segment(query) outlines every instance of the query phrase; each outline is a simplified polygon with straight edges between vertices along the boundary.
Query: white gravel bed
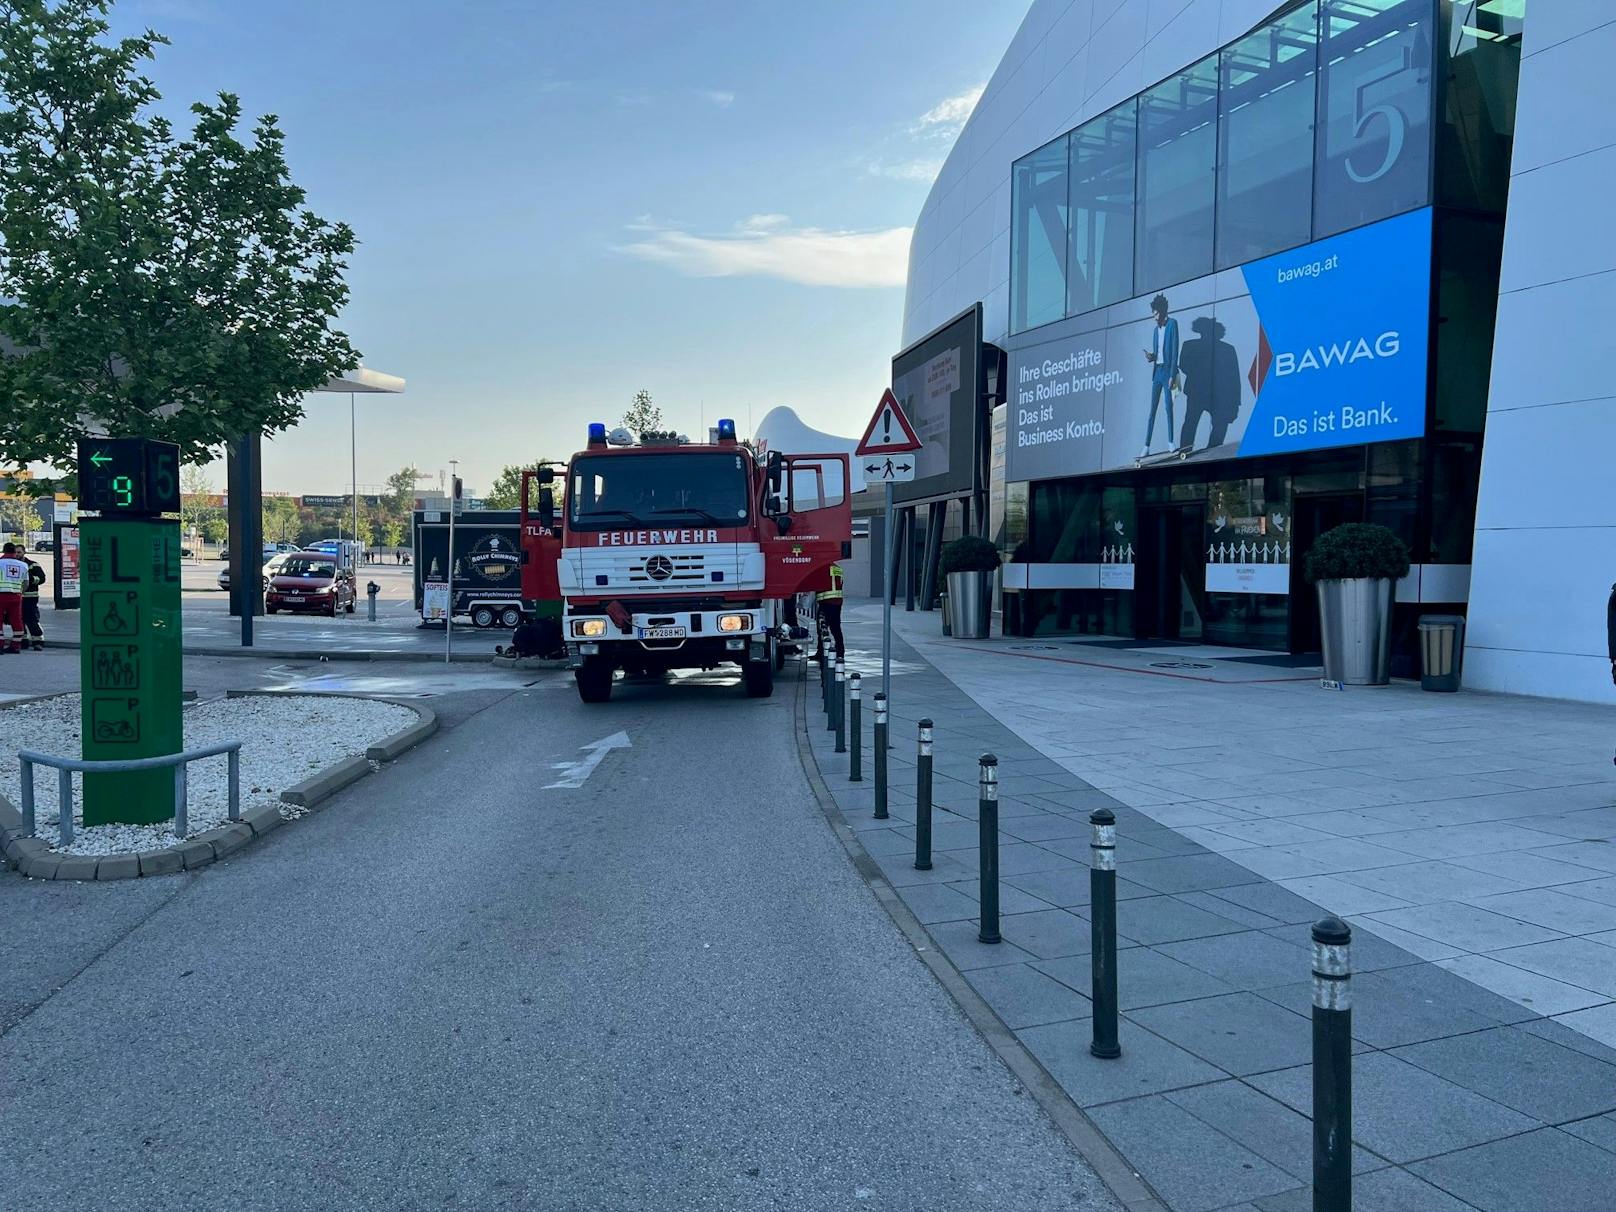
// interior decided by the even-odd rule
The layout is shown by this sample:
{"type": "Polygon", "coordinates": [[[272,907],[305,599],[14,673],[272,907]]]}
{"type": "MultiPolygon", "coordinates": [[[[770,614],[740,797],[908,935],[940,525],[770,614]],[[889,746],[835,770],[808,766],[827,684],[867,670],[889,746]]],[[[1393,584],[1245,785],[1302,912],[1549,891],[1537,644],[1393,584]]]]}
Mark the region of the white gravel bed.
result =
{"type": "MultiPolygon", "coordinates": [[[[348,757],[363,754],[368,746],[416,722],[416,712],[396,704],[341,697],[303,696],[251,696],[194,703],[184,709],[184,742],[187,749],[240,739],[240,800],[242,812],[262,804],[277,804],[288,819],[303,811],[279,804],[279,793],[348,757]]],[[[27,749],[58,756],[80,755],[80,696],[74,694],[0,709],[0,792],[21,808],[19,749],[27,749]]],[[[82,776],[74,775],[74,843],[69,847],[58,846],[58,771],[35,766],[36,835],[61,852],[96,856],[140,851],[175,844],[171,821],[150,825],[106,825],[83,829],[82,776]]],[[[228,759],[222,755],[189,763],[188,826],[193,836],[229,820],[228,759]]]]}

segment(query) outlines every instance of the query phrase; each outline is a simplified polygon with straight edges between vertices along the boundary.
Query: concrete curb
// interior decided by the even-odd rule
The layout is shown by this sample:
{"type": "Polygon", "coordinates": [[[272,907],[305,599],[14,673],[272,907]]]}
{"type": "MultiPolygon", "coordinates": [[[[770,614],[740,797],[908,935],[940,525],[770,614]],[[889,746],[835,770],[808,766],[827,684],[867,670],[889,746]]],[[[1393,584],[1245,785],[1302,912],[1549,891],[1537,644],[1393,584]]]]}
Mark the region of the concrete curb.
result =
{"type": "MultiPolygon", "coordinates": [[[[262,697],[318,697],[349,698],[388,703],[413,710],[419,718],[416,722],[368,747],[363,757],[370,762],[392,761],[408,750],[423,742],[438,730],[438,719],[431,709],[414,700],[394,697],[362,695],[333,691],[228,690],[226,698],[262,697]]],[[[331,794],[321,795],[309,804],[285,799],[286,795],[302,790],[331,772],[326,771],[282,794],[283,801],[308,807],[331,794]]],[[[332,771],[348,764],[344,762],[332,771]]]]}
{"type": "Polygon", "coordinates": [[[848,827],[825,781],[808,738],[806,663],[799,683],[794,719],[798,756],[820,811],[847,853],[853,865],[912,948],[987,1043],[1127,1212],[1170,1212],[1168,1206],[983,999],[950,960],[888,882],[854,830],[848,827]]]}
{"type": "MultiPolygon", "coordinates": [[[[418,650],[392,651],[369,649],[348,650],[282,649],[263,647],[186,647],[181,655],[259,659],[349,662],[395,661],[411,663],[418,662],[444,663],[443,654],[418,650]]],[[[496,658],[492,652],[454,653],[449,659],[454,663],[485,663],[496,658]]],[[[46,639],[45,648],[80,649],[79,642],[46,639]]]]}
{"type": "MultiPolygon", "coordinates": [[[[21,811],[0,794],[0,852],[5,864],[29,878],[84,881],[141,878],[196,870],[236,852],[284,823],[278,805],[267,804],[244,810],[240,822],[227,822],[169,846],[140,852],[99,856],[55,853],[41,838],[25,836],[21,811]]],[[[307,810],[316,807],[344,788],[371,773],[374,762],[391,761],[437,732],[438,722],[435,712],[411,700],[326,692],[312,696],[382,701],[411,709],[419,716],[417,722],[369,747],[364,755],[353,755],[280,793],[280,802],[307,810]]],[[[304,692],[230,690],[225,697],[311,697],[304,692]]],[[[61,696],[50,693],[0,704],[0,708],[61,696]]]]}

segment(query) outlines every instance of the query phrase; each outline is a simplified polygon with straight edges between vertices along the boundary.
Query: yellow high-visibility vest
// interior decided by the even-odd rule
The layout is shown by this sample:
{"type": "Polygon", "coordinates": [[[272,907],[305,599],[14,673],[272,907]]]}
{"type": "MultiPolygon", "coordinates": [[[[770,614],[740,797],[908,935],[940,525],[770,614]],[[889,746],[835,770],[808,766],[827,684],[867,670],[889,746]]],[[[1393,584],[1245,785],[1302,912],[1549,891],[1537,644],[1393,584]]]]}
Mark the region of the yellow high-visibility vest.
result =
{"type": "Polygon", "coordinates": [[[843,598],[843,571],[839,563],[832,563],[830,570],[831,586],[828,590],[817,593],[816,598],[820,601],[843,598]]]}

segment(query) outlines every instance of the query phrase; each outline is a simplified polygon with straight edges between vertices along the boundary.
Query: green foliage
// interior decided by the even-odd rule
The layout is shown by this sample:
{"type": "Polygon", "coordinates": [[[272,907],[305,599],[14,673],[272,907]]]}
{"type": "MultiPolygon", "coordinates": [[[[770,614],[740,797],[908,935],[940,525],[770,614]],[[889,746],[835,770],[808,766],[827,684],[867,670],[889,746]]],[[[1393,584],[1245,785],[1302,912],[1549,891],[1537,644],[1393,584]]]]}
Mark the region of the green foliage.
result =
{"type": "Polygon", "coordinates": [[[636,435],[650,431],[660,431],[663,425],[661,409],[653,403],[649,390],[641,388],[635,395],[630,405],[623,416],[621,424],[636,435]]]}
{"type": "Polygon", "coordinates": [[[264,497],[262,505],[262,537],[265,542],[298,542],[301,526],[298,508],[289,497],[264,497]]]}
{"type": "Polygon", "coordinates": [[[1305,560],[1305,577],[1310,584],[1323,580],[1366,579],[1399,579],[1409,571],[1410,555],[1407,546],[1388,528],[1376,524],[1351,523],[1338,526],[1326,532],[1315,541],[1305,560]]]}
{"type": "Polygon", "coordinates": [[[214,516],[205,517],[200,523],[199,529],[203,538],[210,544],[221,544],[227,542],[229,535],[229,527],[228,520],[221,513],[214,516]]]}
{"type": "MultiPolygon", "coordinates": [[[[526,465],[508,465],[503,468],[484,497],[486,509],[518,509],[521,503],[521,476],[523,471],[556,464],[556,460],[540,459],[526,465]]],[[[559,505],[562,494],[564,476],[558,476],[551,486],[556,501],[559,505]]],[[[538,485],[530,490],[530,509],[538,509],[538,485]]]]}
{"type": "Polygon", "coordinates": [[[416,496],[416,485],[423,474],[416,468],[410,465],[387,477],[387,501],[390,515],[402,519],[407,519],[413,509],[416,496]]]}
{"type": "Polygon", "coordinates": [[[951,541],[942,548],[938,571],[944,576],[956,572],[990,572],[999,568],[1000,560],[997,548],[989,541],[973,535],[966,535],[951,541]]]}
{"type": "MultiPolygon", "coordinates": [[[[349,296],[342,277],[356,240],[351,229],[312,214],[289,174],[277,119],[266,115],[244,132],[239,100],[229,93],[191,107],[192,131],[183,136],[156,110],[160,95],[141,70],[167,40],[152,32],[113,41],[105,17],[110,0],[0,0],[0,349],[0,465],[71,464],[86,420],[114,435],[151,436],[179,443],[185,461],[199,462],[210,448],[248,431],[282,431],[301,418],[301,396],[357,363],[359,357],[333,322],[349,296]]],[[[56,483],[36,480],[31,491],[49,491],[56,483]]]]}
{"type": "Polygon", "coordinates": [[[384,546],[394,548],[403,546],[407,532],[406,524],[395,519],[390,519],[382,525],[382,542],[384,546]]]}
{"type": "MultiPolygon", "coordinates": [[[[0,497],[0,531],[12,537],[21,536],[37,530],[47,529],[42,522],[33,499],[20,496],[0,497]]],[[[21,488],[21,482],[16,482],[16,487],[21,488]]]]}

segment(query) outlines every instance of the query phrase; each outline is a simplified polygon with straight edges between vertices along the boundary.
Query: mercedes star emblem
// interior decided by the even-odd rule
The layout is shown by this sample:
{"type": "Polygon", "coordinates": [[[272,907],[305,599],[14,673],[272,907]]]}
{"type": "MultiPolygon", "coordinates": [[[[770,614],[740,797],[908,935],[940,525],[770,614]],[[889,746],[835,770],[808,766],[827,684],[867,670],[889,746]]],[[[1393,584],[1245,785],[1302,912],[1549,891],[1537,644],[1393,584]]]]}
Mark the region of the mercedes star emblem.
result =
{"type": "Polygon", "coordinates": [[[666,580],[673,574],[673,566],[671,561],[668,557],[661,555],[652,556],[647,562],[646,567],[647,574],[652,580],[662,581],[666,580]]]}

